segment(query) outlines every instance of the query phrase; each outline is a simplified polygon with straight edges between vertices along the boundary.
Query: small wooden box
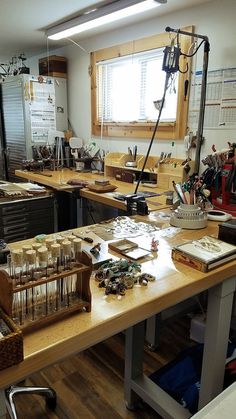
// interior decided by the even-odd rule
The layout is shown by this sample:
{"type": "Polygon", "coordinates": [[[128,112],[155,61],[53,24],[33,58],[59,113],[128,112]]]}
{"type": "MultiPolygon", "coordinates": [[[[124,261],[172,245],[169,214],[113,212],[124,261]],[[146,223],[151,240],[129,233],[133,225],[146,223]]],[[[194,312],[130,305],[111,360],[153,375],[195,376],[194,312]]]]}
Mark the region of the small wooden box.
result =
{"type": "Polygon", "coordinates": [[[65,78],[67,77],[67,60],[65,57],[53,55],[52,56],[46,57],[39,59],[39,75],[40,75],[65,78]]]}
{"type": "Polygon", "coordinates": [[[23,339],[22,332],[8,316],[0,309],[0,317],[11,331],[9,334],[1,338],[0,339],[0,370],[7,368],[11,366],[19,363],[23,361],[23,339]]]}

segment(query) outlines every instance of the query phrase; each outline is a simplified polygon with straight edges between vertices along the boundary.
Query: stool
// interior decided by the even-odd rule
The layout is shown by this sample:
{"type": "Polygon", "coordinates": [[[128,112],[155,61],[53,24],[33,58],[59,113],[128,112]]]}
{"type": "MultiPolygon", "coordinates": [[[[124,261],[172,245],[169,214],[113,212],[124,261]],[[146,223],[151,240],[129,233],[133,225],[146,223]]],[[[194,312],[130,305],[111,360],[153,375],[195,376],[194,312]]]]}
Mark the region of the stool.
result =
{"type": "Polygon", "coordinates": [[[56,406],[57,398],[56,393],[52,388],[48,387],[15,386],[11,386],[5,390],[5,399],[7,410],[11,418],[12,419],[17,419],[17,415],[15,406],[14,401],[14,396],[18,394],[28,393],[37,394],[41,395],[46,397],[46,404],[50,409],[54,410],[56,406]]]}

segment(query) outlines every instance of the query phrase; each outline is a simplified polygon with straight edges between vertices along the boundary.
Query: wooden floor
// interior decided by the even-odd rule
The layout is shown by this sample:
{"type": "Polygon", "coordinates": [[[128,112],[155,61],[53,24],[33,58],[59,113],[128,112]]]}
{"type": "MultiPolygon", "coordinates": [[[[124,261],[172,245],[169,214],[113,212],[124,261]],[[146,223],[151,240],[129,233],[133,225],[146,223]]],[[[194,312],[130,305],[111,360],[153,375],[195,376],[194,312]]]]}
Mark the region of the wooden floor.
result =
{"type": "MultiPolygon", "coordinates": [[[[128,411],[125,405],[123,396],[124,354],[124,334],[119,334],[87,350],[60,363],[54,365],[39,373],[33,375],[25,381],[24,385],[52,386],[57,393],[57,406],[54,412],[46,408],[43,397],[32,395],[17,395],[16,400],[17,411],[19,419],[111,419],[132,419],[136,418],[145,419],[159,419],[159,415],[146,405],[134,412],[128,411]]],[[[150,374],[176,357],[185,348],[194,343],[188,339],[190,322],[186,316],[162,328],[160,346],[156,352],[151,352],[146,347],[144,369],[146,374],[150,374]]]]}

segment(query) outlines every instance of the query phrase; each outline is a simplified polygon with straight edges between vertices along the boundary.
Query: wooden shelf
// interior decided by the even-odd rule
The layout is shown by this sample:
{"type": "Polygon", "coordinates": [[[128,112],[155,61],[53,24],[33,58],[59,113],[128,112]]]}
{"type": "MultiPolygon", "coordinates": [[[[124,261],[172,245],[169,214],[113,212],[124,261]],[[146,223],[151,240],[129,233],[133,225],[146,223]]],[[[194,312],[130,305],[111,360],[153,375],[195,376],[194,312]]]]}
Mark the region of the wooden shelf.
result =
{"type": "MultiPolygon", "coordinates": [[[[144,179],[149,180],[155,181],[156,185],[162,189],[173,189],[172,181],[179,183],[185,182],[189,175],[193,173],[194,165],[194,161],[189,161],[190,171],[187,173],[183,164],[184,159],[170,158],[166,159],[163,163],[159,163],[160,157],[158,156],[149,156],[146,165],[144,172],[145,174],[144,179]]],[[[126,164],[130,159],[130,154],[120,153],[115,152],[113,153],[109,153],[105,158],[104,171],[106,176],[116,177],[116,174],[122,170],[132,172],[138,176],[138,174],[142,169],[145,157],[144,155],[137,155],[136,159],[137,167],[127,167],[126,164]]]]}

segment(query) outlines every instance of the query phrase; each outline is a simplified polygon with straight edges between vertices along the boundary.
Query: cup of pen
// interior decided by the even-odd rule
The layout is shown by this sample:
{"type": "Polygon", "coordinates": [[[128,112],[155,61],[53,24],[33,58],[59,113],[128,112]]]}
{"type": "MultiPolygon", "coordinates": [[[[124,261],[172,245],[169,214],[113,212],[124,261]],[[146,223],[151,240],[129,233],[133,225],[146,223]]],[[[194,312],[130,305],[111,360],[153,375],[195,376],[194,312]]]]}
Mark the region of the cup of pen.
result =
{"type": "Polygon", "coordinates": [[[172,213],[170,219],[170,224],[173,226],[186,229],[201,229],[206,227],[208,222],[207,217],[207,213],[200,208],[198,204],[188,204],[180,203],[180,204],[172,213]]]}
{"type": "Polygon", "coordinates": [[[134,146],[132,149],[132,151],[130,147],[128,147],[129,156],[128,156],[129,158],[127,162],[126,160],[125,166],[127,167],[131,167],[135,168],[137,167],[137,163],[136,159],[137,155],[137,146],[134,146]]]}

